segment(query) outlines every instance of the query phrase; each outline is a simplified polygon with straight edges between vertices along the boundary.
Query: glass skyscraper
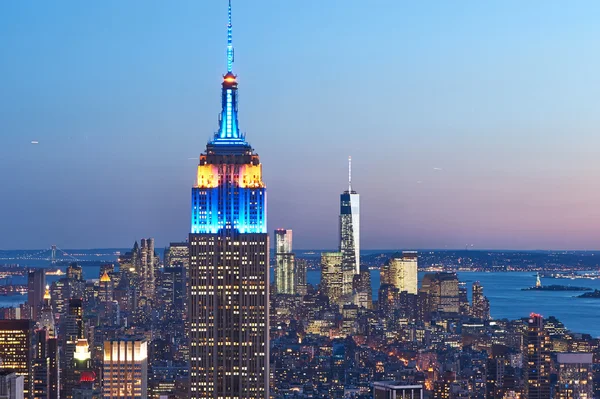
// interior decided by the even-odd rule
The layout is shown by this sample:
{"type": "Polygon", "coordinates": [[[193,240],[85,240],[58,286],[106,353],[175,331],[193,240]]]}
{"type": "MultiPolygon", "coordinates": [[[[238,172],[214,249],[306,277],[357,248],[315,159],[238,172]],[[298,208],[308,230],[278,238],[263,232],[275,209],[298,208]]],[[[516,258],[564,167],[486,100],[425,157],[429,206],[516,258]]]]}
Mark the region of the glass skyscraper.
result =
{"type": "Polygon", "coordinates": [[[266,221],[266,189],[262,179],[261,161],[238,128],[237,80],[232,71],[234,56],[232,41],[231,8],[230,2],[227,49],[227,71],[222,82],[222,110],[219,122],[219,129],[200,156],[196,181],[192,191],[191,232],[189,237],[190,253],[189,331],[190,345],[190,398],[269,398],[269,346],[268,342],[269,324],[269,248],[266,221]]]}
{"type": "Polygon", "coordinates": [[[339,225],[340,237],[340,249],[343,259],[343,267],[345,271],[353,271],[354,274],[347,273],[350,277],[350,281],[343,282],[351,287],[353,275],[360,273],[360,212],[359,195],[356,191],[352,190],[351,177],[351,160],[349,157],[349,183],[348,190],[341,194],[340,199],[340,221],[339,225]]]}
{"type": "Polygon", "coordinates": [[[276,279],[276,290],[278,294],[296,294],[295,258],[295,256],[292,252],[292,230],[280,229],[276,229],[274,233],[275,237],[275,253],[276,267],[275,271],[276,279]]]}

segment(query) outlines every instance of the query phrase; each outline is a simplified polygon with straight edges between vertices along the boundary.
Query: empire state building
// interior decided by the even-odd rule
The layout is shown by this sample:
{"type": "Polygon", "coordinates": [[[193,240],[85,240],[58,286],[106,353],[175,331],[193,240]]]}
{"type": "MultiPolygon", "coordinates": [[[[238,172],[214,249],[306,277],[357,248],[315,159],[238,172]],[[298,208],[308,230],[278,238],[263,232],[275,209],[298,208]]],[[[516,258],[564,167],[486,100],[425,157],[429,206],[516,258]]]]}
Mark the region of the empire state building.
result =
{"type": "Polygon", "coordinates": [[[230,1],[227,48],[227,70],[222,83],[222,109],[219,120],[219,128],[199,159],[196,181],[192,190],[190,248],[189,334],[190,342],[190,398],[218,398],[222,399],[253,398],[269,398],[269,258],[269,248],[266,221],[266,189],[262,179],[262,166],[259,158],[240,131],[238,123],[237,79],[233,72],[234,55],[232,41],[231,6],[230,1]]]}

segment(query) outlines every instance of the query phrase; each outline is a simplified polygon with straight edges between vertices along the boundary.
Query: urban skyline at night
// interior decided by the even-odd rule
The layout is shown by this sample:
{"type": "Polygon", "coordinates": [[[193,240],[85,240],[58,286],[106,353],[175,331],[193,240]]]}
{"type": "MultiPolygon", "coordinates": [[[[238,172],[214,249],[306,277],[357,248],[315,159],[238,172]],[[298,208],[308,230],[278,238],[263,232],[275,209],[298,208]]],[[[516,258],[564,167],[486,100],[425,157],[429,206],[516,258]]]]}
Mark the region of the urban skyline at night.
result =
{"type": "Polygon", "coordinates": [[[449,399],[600,399],[600,250],[594,250],[600,222],[594,176],[600,174],[593,140],[586,137],[599,117],[584,101],[594,99],[594,76],[584,69],[600,63],[589,35],[600,30],[587,9],[500,3],[455,6],[333,0],[329,2],[261,0],[239,4],[235,0],[165,3],[137,0],[121,4],[109,0],[85,7],[0,5],[0,51],[6,43],[10,60],[0,65],[8,95],[0,97],[0,131],[6,130],[0,150],[0,187],[7,187],[0,212],[0,397],[8,399],[449,399]]]}
{"type": "MultiPolygon", "coordinates": [[[[599,29],[591,18],[598,4],[583,1],[565,11],[552,1],[543,7],[519,4],[520,13],[513,13],[511,4],[490,4],[461,9],[447,5],[379,3],[319,3],[319,14],[294,2],[262,1],[252,5],[240,2],[236,64],[244,84],[244,128],[253,133],[253,144],[260,148],[270,189],[270,230],[281,227],[294,229],[296,249],[337,248],[337,197],[346,185],[345,158],[353,156],[355,189],[362,195],[361,248],[453,248],[566,249],[595,249],[600,226],[599,193],[588,183],[600,173],[592,151],[597,114],[590,106],[599,86],[591,73],[600,63],[592,48],[599,29]],[[390,90],[375,90],[383,79],[390,90]],[[385,104],[393,112],[379,113],[380,104],[385,104]],[[289,148],[302,155],[292,156],[280,149],[289,148]],[[317,233],[311,227],[324,220],[317,233]],[[367,145],[377,132],[378,142],[367,145]]],[[[54,243],[64,248],[121,247],[137,237],[152,234],[160,247],[185,238],[187,189],[193,180],[194,151],[210,138],[209,127],[220,109],[211,100],[222,66],[219,11],[221,2],[207,2],[203,7],[188,1],[165,9],[158,4],[108,2],[94,8],[39,5],[32,9],[18,3],[2,4],[0,44],[10,56],[0,67],[4,83],[2,100],[0,167],[13,172],[2,176],[1,186],[12,193],[1,198],[0,215],[7,229],[0,233],[3,249],[44,248],[54,243]],[[96,30],[111,18],[111,30],[96,30]]]]}

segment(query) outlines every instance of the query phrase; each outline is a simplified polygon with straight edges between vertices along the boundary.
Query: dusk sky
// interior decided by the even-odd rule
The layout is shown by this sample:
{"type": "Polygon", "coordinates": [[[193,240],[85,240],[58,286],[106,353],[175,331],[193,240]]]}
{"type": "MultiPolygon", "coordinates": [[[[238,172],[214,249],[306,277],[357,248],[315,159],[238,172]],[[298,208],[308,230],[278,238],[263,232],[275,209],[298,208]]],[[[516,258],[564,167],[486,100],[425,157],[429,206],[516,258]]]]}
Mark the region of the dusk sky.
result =
{"type": "MultiPolygon", "coordinates": [[[[234,71],[238,76],[240,126],[261,158],[268,195],[268,229],[293,228],[295,249],[334,248],[338,245],[339,194],[347,188],[347,156],[353,158],[353,186],[361,195],[361,244],[363,249],[464,248],[466,244],[476,249],[600,249],[600,52],[600,1],[479,1],[233,0],[234,71]]],[[[225,56],[227,4],[225,0],[179,1],[40,2],[6,1],[0,3],[0,249],[61,247],[66,248],[128,247],[143,237],[155,237],[159,246],[188,238],[191,193],[198,157],[218,126],[221,78],[226,68],[225,56]]]]}

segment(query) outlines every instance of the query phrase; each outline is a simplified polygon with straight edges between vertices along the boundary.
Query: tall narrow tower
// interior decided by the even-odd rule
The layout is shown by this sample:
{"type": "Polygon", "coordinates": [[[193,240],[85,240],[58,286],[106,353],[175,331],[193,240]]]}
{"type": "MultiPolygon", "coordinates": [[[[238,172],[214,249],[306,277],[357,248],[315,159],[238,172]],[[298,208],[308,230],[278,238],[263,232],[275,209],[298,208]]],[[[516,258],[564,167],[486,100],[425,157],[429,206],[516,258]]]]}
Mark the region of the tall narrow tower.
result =
{"type": "Polygon", "coordinates": [[[530,399],[535,399],[550,398],[550,371],[551,365],[549,349],[549,338],[544,330],[543,323],[543,317],[538,314],[532,313],[529,320],[525,338],[527,347],[525,355],[526,364],[525,368],[526,382],[526,397],[530,399]]]}
{"type": "Polygon", "coordinates": [[[296,294],[295,258],[295,256],[292,252],[292,230],[280,229],[276,229],[274,233],[275,239],[275,258],[276,264],[275,268],[276,284],[276,290],[278,294],[296,294]]]}
{"type": "Polygon", "coordinates": [[[219,121],[219,129],[200,156],[196,181],[192,190],[190,249],[189,337],[190,341],[190,398],[269,398],[269,305],[269,248],[266,221],[266,189],[262,179],[262,167],[260,160],[239,129],[237,115],[237,80],[232,71],[234,56],[232,41],[231,6],[230,1],[227,46],[227,71],[222,82],[222,109],[219,121]]]}
{"type": "Polygon", "coordinates": [[[352,280],[354,274],[360,274],[360,215],[359,194],[352,189],[351,158],[349,156],[349,183],[348,190],[341,194],[340,199],[340,221],[339,225],[340,237],[340,251],[342,254],[344,271],[353,273],[347,273],[352,280]]]}

